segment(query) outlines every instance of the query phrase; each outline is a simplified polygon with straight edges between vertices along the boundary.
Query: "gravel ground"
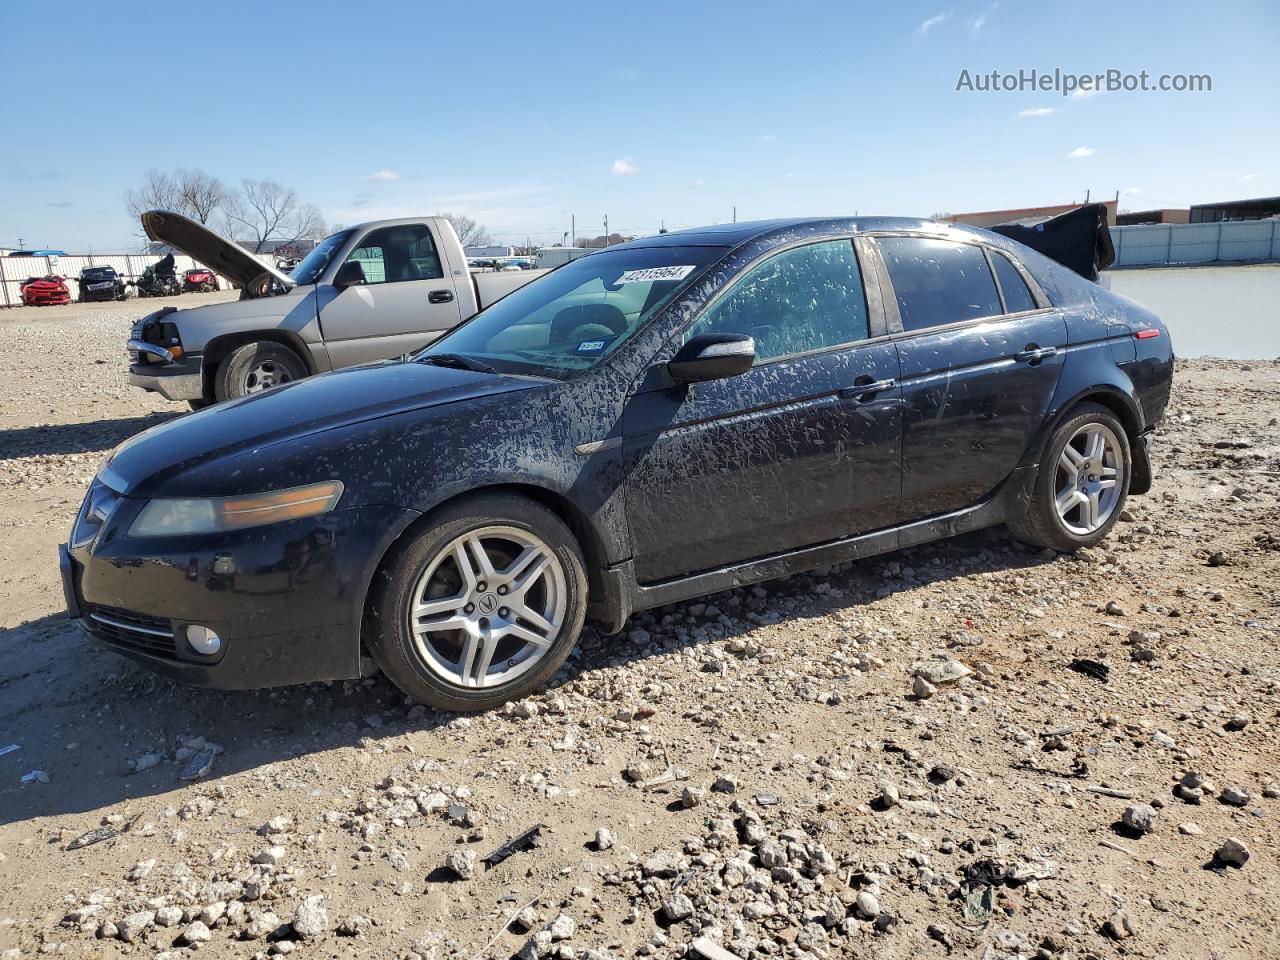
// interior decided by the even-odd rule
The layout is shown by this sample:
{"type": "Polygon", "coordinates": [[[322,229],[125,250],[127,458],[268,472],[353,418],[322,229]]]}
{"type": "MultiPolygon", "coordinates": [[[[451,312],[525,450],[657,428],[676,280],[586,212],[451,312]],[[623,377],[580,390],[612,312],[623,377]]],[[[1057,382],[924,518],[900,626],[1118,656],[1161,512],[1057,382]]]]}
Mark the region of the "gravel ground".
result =
{"type": "Polygon", "coordinates": [[[1280,362],[1182,361],[1155,454],[1157,480],[1100,547],[1068,558],[1031,552],[997,530],[637,615],[619,638],[590,632],[547,693],[489,714],[461,718],[412,706],[382,679],[235,694],[184,688],[87,645],[62,614],[55,555],[92,472],[111,445],[182,410],[126,386],[121,346],[138,303],[0,313],[0,744],[20,747],[0,758],[0,950],[3,956],[261,956],[429,958],[758,956],[1275,958],[1280,937],[1280,738],[1280,362]],[[487,869],[485,855],[539,823],[536,838],[487,869]],[[213,768],[193,782],[180,779],[192,758],[213,768]]]}

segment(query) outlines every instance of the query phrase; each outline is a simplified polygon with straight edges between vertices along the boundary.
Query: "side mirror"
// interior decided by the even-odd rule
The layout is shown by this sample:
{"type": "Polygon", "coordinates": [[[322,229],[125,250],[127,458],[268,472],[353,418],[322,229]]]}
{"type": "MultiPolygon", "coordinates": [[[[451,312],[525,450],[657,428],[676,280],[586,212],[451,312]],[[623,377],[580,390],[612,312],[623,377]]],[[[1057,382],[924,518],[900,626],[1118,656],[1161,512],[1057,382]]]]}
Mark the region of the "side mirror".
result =
{"type": "Polygon", "coordinates": [[[684,345],[667,364],[667,371],[674,381],[685,383],[700,382],[722,379],[742,374],[751,368],[755,360],[755,342],[751,336],[731,333],[710,333],[695,336],[684,345]]]}
{"type": "Polygon", "coordinates": [[[333,286],[341,291],[350,286],[365,284],[366,280],[361,262],[349,259],[340,266],[333,279],[333,286]]]}

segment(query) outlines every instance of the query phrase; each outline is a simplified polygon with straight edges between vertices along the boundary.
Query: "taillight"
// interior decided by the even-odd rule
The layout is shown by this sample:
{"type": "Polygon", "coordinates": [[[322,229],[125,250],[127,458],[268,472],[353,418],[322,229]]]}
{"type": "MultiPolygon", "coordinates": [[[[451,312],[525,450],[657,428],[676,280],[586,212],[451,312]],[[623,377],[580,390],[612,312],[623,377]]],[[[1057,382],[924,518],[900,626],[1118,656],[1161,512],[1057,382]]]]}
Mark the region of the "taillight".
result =
{"type": "Polygon", "coordinates": [[[1141,330],[1134,334],[1135,339],[1141,340],[1146,339],[1155,338],[1160,336],[1160,331],[1156,328],[1151,328],[1147,329],[1141,330]]]}

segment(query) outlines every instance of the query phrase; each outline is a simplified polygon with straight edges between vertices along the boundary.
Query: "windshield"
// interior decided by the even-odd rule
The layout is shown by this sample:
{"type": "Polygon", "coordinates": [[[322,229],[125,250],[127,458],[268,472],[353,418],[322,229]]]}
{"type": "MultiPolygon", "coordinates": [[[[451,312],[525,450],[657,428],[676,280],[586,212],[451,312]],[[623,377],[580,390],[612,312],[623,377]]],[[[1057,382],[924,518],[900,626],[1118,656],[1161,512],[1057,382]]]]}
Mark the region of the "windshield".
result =
{"type": "Polygon", "coordinates": [[[615,351],[657,311],[706,266],[723,255],[724,248],[703,246],[657,246],[603,251],[580,258],[520,288],[426,348],[415,359],[423,361],[446,354],[476,359],[495,370],[563,378],[590,369],[615,351]]]}
{"type": "Polygon", "coordinates": [[[293,269],[290,275],[296,284],[311,284],[317,282],[336,252],[354,232],[354,229],[347,229],[336,233],[324,239],[304,258],[293,269]]]}

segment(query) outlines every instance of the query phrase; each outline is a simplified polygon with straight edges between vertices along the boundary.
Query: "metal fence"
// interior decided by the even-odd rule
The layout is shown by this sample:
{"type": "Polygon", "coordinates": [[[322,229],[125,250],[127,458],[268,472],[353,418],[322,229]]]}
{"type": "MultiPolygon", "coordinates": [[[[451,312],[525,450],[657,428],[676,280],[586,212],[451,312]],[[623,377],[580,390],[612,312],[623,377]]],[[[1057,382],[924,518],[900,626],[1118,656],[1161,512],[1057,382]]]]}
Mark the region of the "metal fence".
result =
{"type": "Polygon", "coordinates": [[[1163,266],[1223,262],[1257,262],[1280,261],[1280,219],[1246,221],[1227,221],[1204,223],[1139,225],[1110,227],[1116,254],[1115,267],[1163,266]]]}
{"type": "MultiPolygon", "coordinates": [[[[55,275],[65,278],[73,301],[79,297],[78,275],[83,268],[93,266],[112,266],[125,280],[136,280],[146,268],[158,262],[162,258],[156,255],[123,254],[119,255],[66,255],[50,257],[0,257],[0,306],[22,306],[21,286],[28,278],[55,275]]],[[[192,258],[184,255],[174,255],[175,270],[180,280],[184,271],[198,265],[192,258]]],[[[224,289],[230,284],[221,277],[219,283],[224,289]]]]}
{"type": "MultiPolygon", "coordinates": [[[[136,280],[146,268],[158,262],[162,257],[155,254],[96,254],[92,255],[63,255],[51,257],[0,257],[0,306],[22,306],[21,286],[28,278],[51,275],[64,277],[73,300],[79,297],[78,275],[83,268],[93,266],[111,266],[126,280],[136,280]]],[[[175,271],[180,281],[184,270],[203,265],[186,255],[174,254],[175,271]]],[[[220,289],[228,289],[231,285],[227,278],[219,276],[220,289]]],[[[274,261],[270,255],[258,254],[259,259],[269,264],[274,261]]]]}

